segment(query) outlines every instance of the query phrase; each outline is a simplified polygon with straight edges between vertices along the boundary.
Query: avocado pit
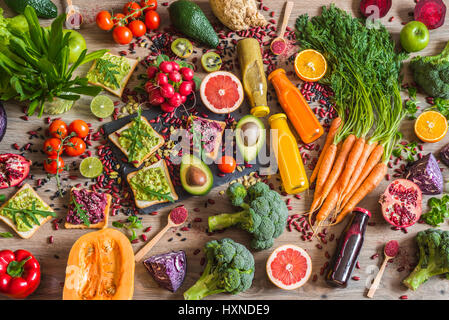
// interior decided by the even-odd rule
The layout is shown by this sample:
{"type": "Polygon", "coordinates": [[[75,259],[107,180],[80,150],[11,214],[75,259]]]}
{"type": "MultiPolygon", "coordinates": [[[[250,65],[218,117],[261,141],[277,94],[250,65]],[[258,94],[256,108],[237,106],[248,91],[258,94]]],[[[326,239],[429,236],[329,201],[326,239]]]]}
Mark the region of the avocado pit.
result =
{"type": "Polygon", "coordinates": [[[196,166],[190,165],[186,172],[186,180],[188,185],[193,186],[203,186],[207,182],[207,178],[205,173],[200,169],[196,166]]]}
{"type": "Polygon", "coordinates": [[[241,128],[241,133],[240,133],[245,146],[252,146],[256,144],[260,136],[259,127],[256,123],[252,122],[248,122],[244,124],[243,124],[241,128]]]}

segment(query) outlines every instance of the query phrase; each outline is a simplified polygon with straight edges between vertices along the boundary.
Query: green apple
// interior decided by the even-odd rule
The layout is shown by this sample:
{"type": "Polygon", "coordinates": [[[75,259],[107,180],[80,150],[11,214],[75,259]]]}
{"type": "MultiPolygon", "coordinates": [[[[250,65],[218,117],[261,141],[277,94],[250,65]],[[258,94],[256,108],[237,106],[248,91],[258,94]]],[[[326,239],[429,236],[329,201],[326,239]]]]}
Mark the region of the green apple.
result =
{"type": "Polygon", "coordinates": [[[69,44],[70,53],[69,58],[69,63],[75,63],[78,58],[82,52],[82,51],[86,49],[86,42],[84,38],[79,32],[72,30],[68,29],[64,29],[63,32],[63,36],[68,32],[70,33],[69,44]]]}
{"type": "Polygon", "coordinates": [[[429,41],[429,33],[428,29],[425,24],[419,21],[411,21],[404,26],[400,33],[400,41],[403,48],[408,52],[417,52],[422,50],[428,45],[429,41]]]}

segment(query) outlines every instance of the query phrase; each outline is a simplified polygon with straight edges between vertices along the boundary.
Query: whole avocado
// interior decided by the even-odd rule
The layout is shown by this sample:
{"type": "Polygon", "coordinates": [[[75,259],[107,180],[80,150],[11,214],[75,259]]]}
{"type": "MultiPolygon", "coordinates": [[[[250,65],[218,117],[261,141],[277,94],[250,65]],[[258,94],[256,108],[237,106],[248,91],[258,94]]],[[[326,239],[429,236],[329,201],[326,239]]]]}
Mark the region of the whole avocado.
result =
{"type": "Polygon", "coordinates": [[[49,19],[57,17],[58,11],[56,5],[52,1],[48,0],[5,0],[5,2],[11,9],[20,14],[23,14],[27,5],[29,5],[34,8],[38,17],[43,18],[49,19]]]}
{"type": "Polygon", "coordinates": [[[194,39],[215,49],[219,43],[219,39],[215,31],[204,13],[198,5],[188,0],[179,0],[172,3],[169,7],[169,11],[170,19],[175,28],[194,39]]]}

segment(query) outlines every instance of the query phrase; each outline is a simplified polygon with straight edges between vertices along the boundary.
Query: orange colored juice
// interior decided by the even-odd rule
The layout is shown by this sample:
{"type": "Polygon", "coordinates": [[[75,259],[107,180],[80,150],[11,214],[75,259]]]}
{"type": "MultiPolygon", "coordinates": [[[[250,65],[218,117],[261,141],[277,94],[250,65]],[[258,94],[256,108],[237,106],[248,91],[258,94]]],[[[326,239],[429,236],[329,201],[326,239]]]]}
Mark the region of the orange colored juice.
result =
{"type": "Polygon", "coordinates": [[[304,143],[311,143],[320,137],[324,132],[324,130],[308,104],[306,100],[299,90],[287,77],[284,69],[278,68],[269,75],[268,79],[274,87],[279,101],[288,118],[304,143]]]}
{"type": "Polygon", "coordinates": [[[288,194],[296,194],[308,189],[309,187],[309,183],[300,153],[296,139],[290,129],[287,122],[287,116],[282,113],[272,115],[268,120],[268,121],[272,130],[277,130],[277,133],[272,131],[272,144],[276,157],[281,178],[284,189],[288,194]]]}

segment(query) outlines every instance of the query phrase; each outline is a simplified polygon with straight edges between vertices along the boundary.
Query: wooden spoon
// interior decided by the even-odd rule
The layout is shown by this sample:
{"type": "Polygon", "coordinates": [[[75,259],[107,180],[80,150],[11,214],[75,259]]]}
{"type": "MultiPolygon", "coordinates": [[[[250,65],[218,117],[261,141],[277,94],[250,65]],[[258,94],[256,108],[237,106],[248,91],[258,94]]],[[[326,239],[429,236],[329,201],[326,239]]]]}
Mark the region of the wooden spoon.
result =
{"type": "Polygon", "coordinates": [[[66,11],[67,14],[66,19],[66,28],[69,29],[80,29],[81,23],[82,25],[83,18],[80,12],[78,7],[73,5],[71,0],[66,0],[67,4],[66,11]]]}
{"type": "Polygon", "coordinates": [[[294,3],[291,1],[287,1],[286,4],[284,13],[284,17],[279,34],[279,36],[274,39],[271,43],[270,48],[273,54],[278,55],[284,52],[287,46],[285,41],[284,36],[287,26],[292,10],[294,3]],[[281,52],[274,50],[273,44],[279,41],[283,43],[284,47],[284,48],[281,52]]]}
{"type": "Polygon", "coordinates": [[[166,226],[150,241],[141,249],[135,254],[135,261],[138,262],[146,255],[170,228],[174,227],[178,227],[182,225],[187,219],[188,216],[187,211],[184,207],[181,206],[176,208],[171,211],[168,217],[168,222],[166,226]],[[186,211],[186,213],[185,217],[181,222],[175,223],[173,220],[172,215],[175,210],[181,208],[186,211]]]}
{"type": "Polygon", "coordinates": [[[399,245],[396,240],[391,240],[385,245],[384,252],[384,260],[380,269],[369,290],[366,297],[373,298],[374,295],[379,285],[384,272],[387,265],[388,261],[392,259],[397,255],[399,247],[399,245]],[[392,248],[393,246],[396,250],[388,250],[388,248],[392,248]]]}

